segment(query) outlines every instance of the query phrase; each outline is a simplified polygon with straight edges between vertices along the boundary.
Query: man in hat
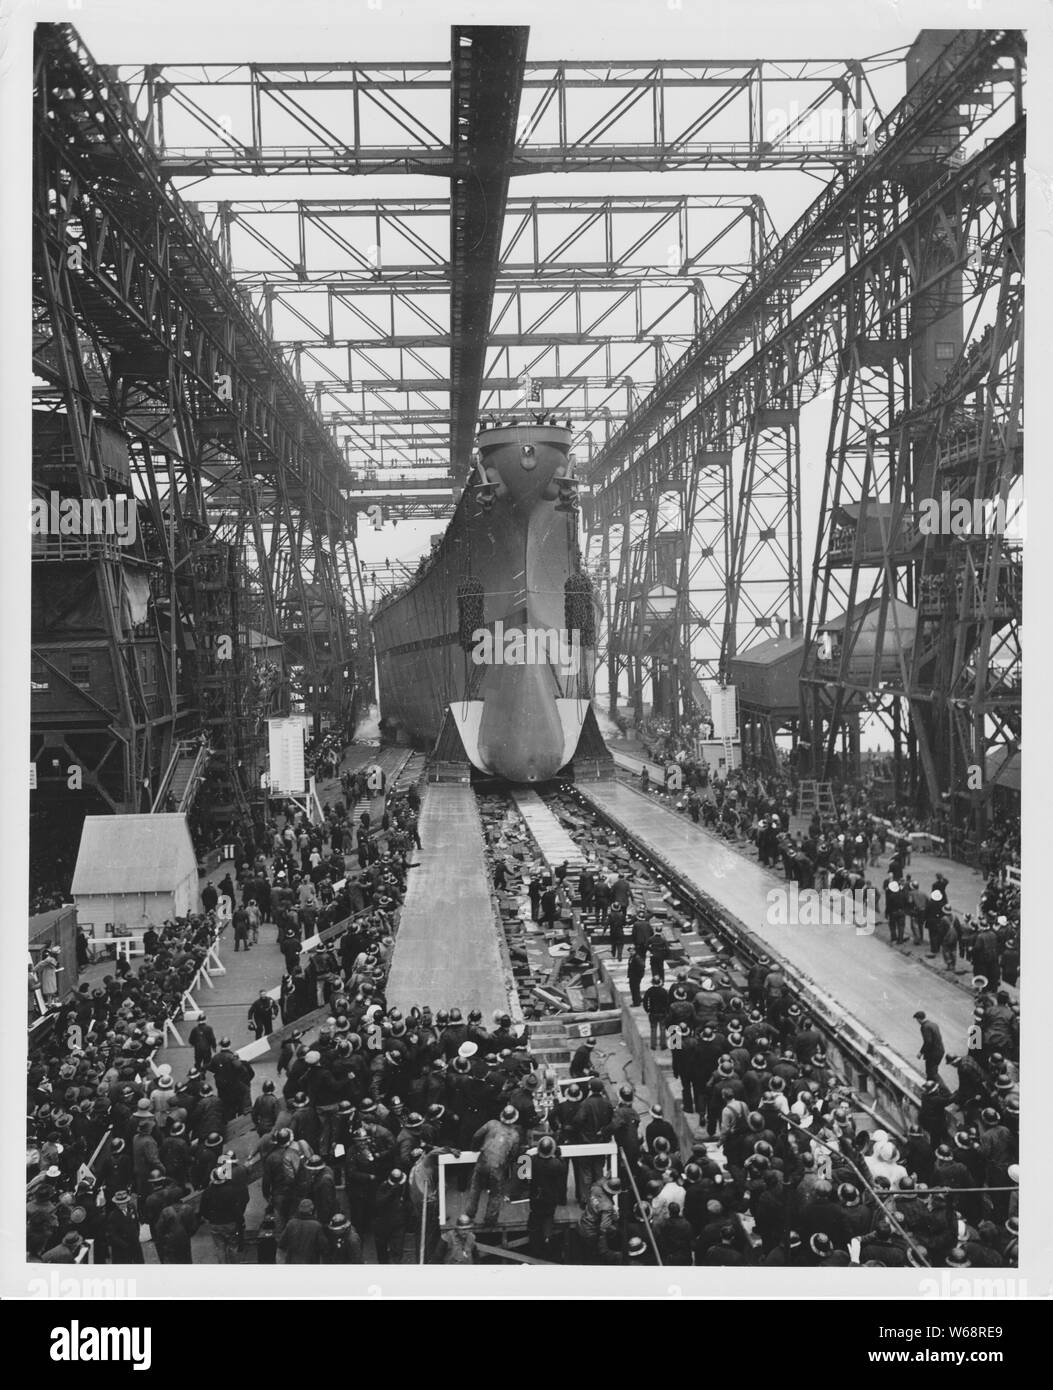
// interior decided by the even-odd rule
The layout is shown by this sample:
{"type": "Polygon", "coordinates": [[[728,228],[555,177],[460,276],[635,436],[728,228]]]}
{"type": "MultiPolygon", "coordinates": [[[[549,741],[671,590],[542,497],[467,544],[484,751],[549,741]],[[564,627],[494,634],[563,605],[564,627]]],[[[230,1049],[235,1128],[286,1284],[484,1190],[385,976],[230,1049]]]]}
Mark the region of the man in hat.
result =
{"type": "Polygon", "coordinates": [[[261,1175],[262,1196],[274,1209],[277,1231],[281,1232],[292,1214],[300,1184],[298,1175],[302,1160],[302,1154],[297,1146],[291,1129],[284,1127],[274,1132],[274,1146],[264,1159],[261,1175]]]}
{"type": "Polygon", "coordinates": [[[174,1082],[170,1074],[163,1073],[158,1076],[156,1087],[149,1094],[149,1101],[159,1136],[163,1136],[168,1127],[169,1111],[179,1104],[175,1091],[174,1082]]]}
{"type": "Polygon", "coordinates": [[[132,1142],[132,1156],[136,1187],[141,1203],[149,1193],[149,1176],[151,1171],[160,1165],[160,1156],[158,1144],[155,1135],[156,1127],[152,1118],[144,1114],[137,1120],[137,1130],[132,1142]]]}
{"type": "MultiPolygon", "coordinates": [[[[997,1108],[987,1106],[980,1114],[978,1153],[984,1164],[983,1177],[984,1185],[993,1188],[1004,1189],[1008,1187],[1008,1167],[1015,1158],[1015,1143],[1012,1133],[1003,1120],[997,1108]]],[[[990,1201],[996,1220],[1003,1223],[1008,1215],[1009,1193],[1003,1190],[990,1193],[990,1201]]]]}
{"type": "Polygon", "coordinates": [[[77,1230],[69,1230],[62,1237],[58,1244],[45,1251],[40,1258],[44,1263],[76,1263],[76,1257],[83,1243],[83,1238],[77,1230]]]}
{"type": "Polygon", "coordinates": [[[313,1203],[305,1197],[299,1201],[296,1212],[285,1225],[278,1240],[278,1249],[284,1256],[284,1264],[320,1264],[324,1262],[330,1248],[325,1227],[316,1218],[313,1203]]]}
{"type": "Polygon", "coordinates": [[[333,1215],[337,1212],[339,1205],[333,1169],[326,1164],[320,1154],[313,1154],[304,1162],[303,1169],[306,1186],[303,1193],[313,1202],[315,1216],[323,1225],[327,1225],[333,1215]]]}
{"type": "Polygon", "coordinates": [[[195,1066],[202,1070],[206,1069],[215,1051],[217,1046],[215,1033],[207,1021],[206,1015],[203,1013],[188,1036],[188,1042],[194,1051],[194,1060],[195,1066]]]}
{"type": "Polygon", "coordinates": [[[178,1119],[170,1124],[167,1134],[160,1140],[160,1162],[171,1182],[178,1185],[186,1185],[188,1181],[191,1161],[190,1146],[186,1134],[186,1123],[178,1119]]]}
{"type": "Polygon", "coordinates": [[[620,1179],[616,1177],[604,1176],[592,1184],[577,1229],[583,1251],[583,1263],[600,1264],[614,1263],[617,1258],[617,1252],[614,1248],[619,1220],[618,1205],[622,1187],[620,1179]]]}
{"type": "Polygon", "coordinates": [[[282,1108],[275,1092],[275,1083],[270,1079],[263,1083],[261,1094],[253,1103],[251,1114],[253,1124],[259,1136],[270,1133],[274,1128],[282,1108]]]}
{"type": "Polygon", "coordinates": [[[346,1216],[338,1212],[331,1217],[327,1226],[327,1240],[328,1246],[324,1263],[333,1264],[360,1264],[364,1263],[361,1238],[346,1216]]]}
{"type": "Polygon", "coordinates": [[[913,1018],[919,1023],[922,1045],[917,1056],[924,1061],[926,1081],[940,1081],[939,1066],[944,1057],[944,1047],[941,1033],[938,1025],[927,1017],[924,1011],[916,1011],[913,1018]]]}
{"type": "Polygon", "coordinates": [[[471,1148],[479,1153],[472,1176],[465,1212],[474,1222],[482,1193],[487,1192],[487,1203],[484,1224],[489,1227],[497,1226],[506,1185],[511,1174],[512,1165],[521,1147],[518,1112],[511,1106],[505,1106],[497,1119],[489,1121],[477,1130],[471,1141],[471,1148]]]}
{"type": "Polygon", "coordinates": [[[372,1226],[378,1263],[402,1264],[404,1244],[410,1213],[407,1175],[401,1168],[395,1167],[378,1186],[375,1193],[372,1226]]]}
{"type": "Polygon", "coordinates": [[[971,960],[974,974],[985,976],[988,988],[993,992],[997,990],[1001,980],[999,953],[1000,949],[997,931],[991,920],[987,919],[977,934],[973,943],[971,960]]]}
{"type": "Polygon", "coordinates": [[[548,1242],[551,1238],[557,1209],[566,1202],[568,1163],[562,1157],[553,1136],[545,1135],[539,1141],[531,1162],[528,1228],[530,1236],[530,1251],[537,1258],[544,1258],[548,1242]]]}
{"type": "Polygon", "coordinates": [[[633,1007],[640,1007],[642,1002],[640,987],[646,971],[646,956],[642,949],[637,949],[633,947],[630,951],[627,967],[627,978],[630,991],[631,1000],[633,1007]]]}
{"type": "Polygon", "coordinates": [[[655,973],[652,977],[651,986],[643,996],[643,1008],[650,1021],[650,1045],[652,1050],[664,1050],[667,1044],[666,1025],[670,1007],[670,994],[664,987],[662,975],[655,973]]]}
{"type": "Polygon", "coordinates": [[[597,1045],[595,1037],[588,1037],[583,1039],[572,1056],[569,1068],[569,1075],[577,1079],[595,1075],[593,1064],[593,1052],[597,1045]]]}
{"type": "Polygon", "coordinates": [[[252,1029],[257,1040],[272,1033],[274,1021],[278,1014],[279,1008],[277,1001],[271,997],[267,990],[260,990],[257,998],[250,1007],[248,1013],[248,1022],[252,1029]]]}
{"type": "Polygon", "coordinates": [[[907,912],[907,894],[897,879],[891,878],[885,882],[885,914],[888,922],[890,934],[890,944],[895,945],[904,944],[907,912]]]}
{"type": "Polygon", "coordinates": [[[923,909],[923,921],[929,937],[929,948],[928,956],[931,960],[938,955],[944,931],[945,909],[946,905],[944,895],[938,888],[931,892],[923,909]]]}
{"type": "Polygon", "coordinates": [[[120,1189],[114,1193],[110,1209],[107,1214],[105,1226],[106,1238],[112,1264],[140,1264],[145,1262],[139,1238],[140,1225],[134,1195],[126,1189],[120,1189]]]}
{"type": "Polygon", "coordinates": [[[477,1243],[473,1227],[473,1219],[463,1214],[458,1216],[452,1228],[443,1235],[442,1239],[445,1246],[444,1264],[475,1264],[478,1258],[476,1250],[477,1243]]]}

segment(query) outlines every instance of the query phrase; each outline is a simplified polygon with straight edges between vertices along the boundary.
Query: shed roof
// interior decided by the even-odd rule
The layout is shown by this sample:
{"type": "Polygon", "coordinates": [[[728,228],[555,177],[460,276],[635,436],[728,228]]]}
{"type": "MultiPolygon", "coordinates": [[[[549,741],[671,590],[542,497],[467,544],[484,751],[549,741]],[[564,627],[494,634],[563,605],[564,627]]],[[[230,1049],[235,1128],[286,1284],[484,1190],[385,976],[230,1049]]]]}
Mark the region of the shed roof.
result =
{"type": "Polygon", "coordinates": [[[189,872],[196,869],[196,857],[184,813],[111,815],[85,817],[71,892],[75,895],[168,892],[185,879],[189,872]]]}
{"type": "Polygon", "coordinates": [[[732,665],[765,666],[789,659],[794,659],[800,662],[804,647],[804,635],[792,637],[783,635],[769,638],[732,658],[732,665]]]}

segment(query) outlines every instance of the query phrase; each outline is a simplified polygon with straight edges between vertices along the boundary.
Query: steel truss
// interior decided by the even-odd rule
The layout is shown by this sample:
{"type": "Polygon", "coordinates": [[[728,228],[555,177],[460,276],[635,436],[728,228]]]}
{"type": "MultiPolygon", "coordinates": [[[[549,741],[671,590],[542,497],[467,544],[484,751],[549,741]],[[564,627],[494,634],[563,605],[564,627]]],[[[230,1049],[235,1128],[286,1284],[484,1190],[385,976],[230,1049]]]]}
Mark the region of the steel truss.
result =
{"type": "MultiPolygon", "coordinates": [[[[63,466],[82,496],[104,498],[118,487],[136,498],[139,540],[124,554],[109,548],[80,561],[86,572],[48,563],[36,573],[36,588],[43,596],[90,572],[97,590],[115,691],[110,704],[86,699],[85,739],[111,735],[123,751],[119,770],[111,759],[91,783],[115,809],[139,810],[179,738],[198,729],[212,742],[218,809],[242,810],[257,786],[255,763],[259,719],[272,705],[260,704],[249,644],[251,628],[284,645],[286,669],[301,670],[311,712],[345,719],[355,679],[353,633],[364,597],[354,555],[354,509],[343,496],[350,474],[332,435],[312,409],[245,297],[237,291],[200,222],[164,181],[145,132],[69,26],[41,25],[37,31],[35,74],[34,269],[34,375],[44,384],[34,393],[51,435],[36,461],[38,481],[63,466]],[[130,623],[128,592],[144,592],[134,573],[149,587],[149,601],[130,623]],[[113,476],[113,440],[126,461],[124,478],[113,476]],[[144,679],[144,668],[159,673],[157,691],[144,679]]],[[[42,621],[33,637],[37,655],[62,653],[70,639],[42,621]]]]}
{"type": "MultiPolygon", "coordinates": [[[[835,387],[861,312],[872,315],[891,292],[883,286],[884,266],[903,261],[902,239],[936,234],[919,230],[926,215],[945,238],[961,190],[985,183],[987,164],[1022,146],[1022,36],[1015,32],[958,33],[876,132],[868,159],[842,169],[784,239],[769,249],[745,284],[714,316],[697,342],[673,367],[595,459],[589,472],[594,488],[592,524],[599,530],[623,525],[634,507],[660,495],[692,447],[727,456],[745,445],[737,488],[726,482],[724,524],[734,535],[726,574],[737,590],[727,603],[719,647],[701,623],[688,623],[681,642],[695,676],[726,675],[731,655],[758,639],[801,621],[801,591],[797,413],[804,403],[835,387]],[[1007,103],[1013,126],[965,164],[947,163],[949,133],[953,132],[955,150],[1007,103]],[[796,304],[821,276],[823,287],[795,313],[796,304]],[[840,262],[840,278],[830,278],[840,262]]],[[[908,306],[913,293],[922,304],[924,289],[912,281],[900,287],[908,306]]],[[[617,617],[612,620],[612,646],[616,646],[617,617]]]]}
{"type": "Polygon", "coordinates": [[[934,193],[925,211],[875,274],[873,289],[839,372],[824,512],[809,610],[810,643],[802,693],[815,764],[825,773],[855,763],[857,722],[861,712],[879,713],[895,732],[900,773],[919,771],[919,805],[947,815],[953,828],[969,837],[980,836],[992,813],[992,769],[1020,747],[1022,565],[1019,541],[999,528],[947,534],[946,510],[954,501],[999,501],[1010,522],[1022,471],[1024,144],[1022,119],[934,193]],[[909,352],[911,327],[931,342],[942,336],[956,349],[941,383],[916,385],[924,366],[909,352]],[[943,530],[929,532],[921,522],[926,498],[944,504],[943,530]],[[841,613],[850,617],[831,632],[828,622],[841,613]]]}
{"type": "MultiPolygon", "coordinates": [[[[530,397],[551,412],[595,421],[601,447],[617,418],[625,415],[702,329],[723,283],[740,284],[770,236],[763,200],[753,195],[698,194],[644,198],[630,195],[508,199],[490,323],[481,408],[502,417],[530,397]]],[[[451,271],[440,220],[448,216],[447,199],[257,201],[200,204],[199,209],[241,286],[250,290],[272,336],[283,343],[291,365],[328,418],[384,419],[387,411],[412,419],[423,408],[433,416],[455,392],[447,358],[455,340],[449,330],[451,271]]],[[[436,428],[424,444],[428,454],[448,446],[436,428]]],[[[359,463],[374,461],[365,445],[353,450],[359,463]]]]}
{"type": "MultiPolygon", "coordinates": [[[[528,61],[523,72],[523,100],[508,167],[512,175],[563,172],[754,170],[779,168],[824,171],[835,168],[865,143],[870,76],[898,60],[899,50],[861,60],[613,61],[528,61]]],[[[118,72],[160,150],[165,171],[174,176],[354,173],[451,175],[455,160],[445,120],[451,83],[450,63],[181,64],[123,68],[118,72]]]]}

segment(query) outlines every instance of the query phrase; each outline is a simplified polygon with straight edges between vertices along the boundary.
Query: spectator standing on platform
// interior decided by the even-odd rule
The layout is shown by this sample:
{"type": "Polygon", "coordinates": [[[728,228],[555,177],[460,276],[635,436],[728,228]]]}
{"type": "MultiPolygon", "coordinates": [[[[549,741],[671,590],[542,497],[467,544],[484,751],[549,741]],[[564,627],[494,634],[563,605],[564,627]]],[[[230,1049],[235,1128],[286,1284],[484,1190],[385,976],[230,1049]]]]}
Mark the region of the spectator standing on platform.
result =
{"type": "Polygon", "coordinates": [[[666,1024],[670,1007],[670,997],[662,982],[661,975],[653,974],[651,986],[643,996],[643,1007],[649,1018],[650,1024],[650,1045],[653,1050],[663,1050],[667,1047],[666,1024]]]}
{"type": "Polygon", "coordinates": [[[624,909],[618,904],[613,904],[609,911],[607,921],[612,958],[614,960],[621,961],[623,953],[625,940],[625,926],[626,918],[624,909]]]}
{"type": "Polygon", "coordinates": [[[58,996],[58,975],[62,969],[54,953],[48,948],[41,958],[36,968],[40,989],[46,1005],[52,1003],[58,996]]]}
{"type": "Polygon", "coordinates": [[[928,1019],[924,1011],[918,1011],[913,1015],[920,1028],[922,1044],[918,1057],[924,1061],[926,1081],[940,1081],[939,1066],[944,1057],[944,1047],[941,1033],[937,1025],[928,1019]]]}
{"type": "Polygon", "coordinates": [[[514,1159],[520,1148],[519,1115],[513,1106],[505,1106],[498,1118],[487,1122],[472,1137],[471,1146],[479,1155],[472,1177],[465,1213],[474,1222],[482,1194],[486,1192],[488,1197],[484,1223],[492,1228],[498,1224],[505,1187],[514,1159]]]}
{"type": "Polygon", "coordinates": [[[603,873],[598,873],[593,893],[593,901],[595,908],[597,924],[602,928],[607,925],[611,899],[611,890],[603,873]]]}
{"type": "Polygon", "coordinates": [[[627,970],[628,981],[632,1003],[634,1007],[640,1007],[642,1002],[640,986],[646,971],[646,959],[643,953],[633,948],[630,953],[627,970]]]}

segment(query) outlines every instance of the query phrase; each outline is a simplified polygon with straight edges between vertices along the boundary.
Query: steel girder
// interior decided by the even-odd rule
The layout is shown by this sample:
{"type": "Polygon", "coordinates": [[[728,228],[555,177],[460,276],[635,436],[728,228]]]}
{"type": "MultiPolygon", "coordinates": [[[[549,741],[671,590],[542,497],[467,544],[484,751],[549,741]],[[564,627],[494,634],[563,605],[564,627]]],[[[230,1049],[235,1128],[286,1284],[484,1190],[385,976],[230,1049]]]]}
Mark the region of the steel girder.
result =
{"type": "Polygon", "coordinates": [[[850,756],[852,722],[862,710],[890,713],[890,705],[908,700],[928,807],[954,811],[957,826],[979,832],[989,808],[989,788],[969,784],[970,768],[985,779],[988,754],[1020,746],[1020,569],[1018,548],[999,533],[962,539],[919,530],[920,509],[927,498],[1008,499],[1021,470],[1024,127],[1022,119],[980,153],[931,187],[872,270],[869,291],[858,302],[838,375],[823,510],[810,596],[802,707],[817,768],[830,774],[839,737],[850,756]],[[934,391],[911,391],[911,357],[915,339],[957,318],[963,323],[952,357],[946,378],[934,391]]]}
{"type": "Polygon", "coordinates": [[[781,620],[794,636],[802,619],[803,597],[801,546],[799,411],[792,391],[783,403],[778,395],[757,407],[747,430],[731,546],[731,567],[728,578],[728,606],[722,642],[721,669],[727,671],[733,658],[767,637],[781,620]]]}
{"type": "Polygon", "coordinates": [[[730,570],[731,452],[706,448],[701,435],[681,432],[658,447],[649,474],[627,478],[625,488],[597,499],[583,493],[582,512],[596,564],[607,564],[602,585],[608,600],[606,653],[611,704],[616,703],[620,675],[627,673],[637,708],[642,703],[644,682],[653,680],[655,661],[676,677],[677,689],[669,691],[670,714],[675,722],[679,717],[680,697],[695,696],[695,683],[719,679],[730,570]],[[676,590],[676,606],[668,622],[662,651],[645,651],[642,637],[641,589],[660,579],[657,549],[661,544],[674,552],[661,560],[661,579],[676,590]],[[666,518],[665,530],[681,537],[675,546],[657,539],[661,533],[646,526],[643,519],[656,513],[657,499],[664,494],[676,495],[675,512],[666,518]],[[607,546],[598,546],[592,537],[616,537],[607,546]]]}
{"type": "MultiPolygon", "coordinates": [[[[849,158],[865,135],[863,120],[870,75],[898,60],[901,49],[862,60],[595,61],[530,61],[524,65],[522,110],[508,167],[513,175],[553,172],[696,171],[723,169],[832,170],[849,158]]],[[[161,151],[164,170],[174,176],[285,173],[409,173],[449,177],[455,158],[442,118],[452,78],[449,63],[182,64],[119,68],[118,72],[161,151]]]]}
{"type": "MultiPolygon", "coordinates": [[[[696,675],[726,674],[731,653],[773,629],[801,612],[800,516],[797,420],[799,405],[834,384],[841,346],[848,336],[853,293],[867,293],[863,278],[874,271],[869,254],[894,237],[909,173],[946,147],[948,129],[960,137],[987,122],[1000,103],[996,89],[1004,83],[1020,111],[1020,34],[959,35],[883,124],[863,165],[844,169],[783,240],[769,250],[748,282],[707,324],[697,346],[680,359],[598,456],[588,474],[595,484],[595,524],[608,528],[627,517],[632,506],[659,494],[691,440],[729,461],[724,486],[726,531],[732,530],[731,450],[747,444],[738,493],[741,502],[725,576],[734,576],[735,591],[725,602],[718,656],[703,614],[684,631],[683,643],[696,675]],[[794,317],[796,298],[843,255],[848,269],[841,279],[794,317]],[[758,458],[772,494],[762,500],[756,487],[758,458]],[[785,421],[765,437],[763,422],[785,421]],[[765,413],[772,409],[792,412],[779,418],[765,413]]],[[[719,547],[703,542],[705,564],[712,566],[719,547]]],[[[684,563],[694,564],[690,547],[684,563]]]]}
{"type": "MultiPolygon", "coordinates": [[[[707,259],[741,221],[756,218],[763,238],[766,226],[764,203],[757,195],[695,194],[507,197],[498,277],[500,285],[596,281],[601,284],[624,279],[680,280],[694,275],[745,274],[747,257],[739,255],[726,264],[707,259]],[[715,232],[711,214],[727,214],[715,232]]],[[[196,204],[241,285],[253,291],[267,285],[285,288],[315,285],[323,289],[414,288],[448,289],[449,260],[447,235],[434,224],[448,220],[448,199],[298,199],[203,201],[196,204]]]]}
{"type": "MultiPolygon", "coordinates": [[[[642,361],[650,378],[690,344],[711,311],[717,281],[742,282],[769,234],[763,201],[755,195],[701,194],[643,198],[636,196],[508,199],[495,295],[482,408],[500,415],[524,403],[528,379],[547,410],[599,415],[604,434],[611,426],[610,407],[630,410],[652,383],[639,375],[642,361]]],[[[455,342],[449,330],[450,265],[434,232],[449,203],[435,198],[382,204],[374,200],[261,200],[202,205],[203,216],[243,286],[252,287],[269,330],[285,347],[297,377],[307,381],[328,416],[348,409],[371,420],[374,408],[419,408],[410,392],[451,394],[445,355],[455,342]]]]}
{"type": "MultiPolygon", "coordinates": [[[[278,566],[276,557],[307,534],[314,544],[314,611],[324,635],[320,651],[309,631],[297,656],[325,670],[325,684],[339,702],[350,657],[347,608],[355,593],[336,584],[329,556],[354,522],[354,511],[340,493],[350,480],[345,461],[243,296],[237,292],[197,218],[162,181],[143,131],[77,39],[66,26],[40,26],[37,53],[35,218],[37,293],[34,328],[34,372],[56,393],[76,392],[80,412],[108,422],[129,440],[133,483],[151,548],[146,558],[157,575],[158,592],[173,609],[176,638],[165,650],[170,723],[177,662],[202,612],[200,592],[191,581],[193,547],[219,540],[234,548],[254,621],[279,634],[293,606],[307,612],[304,571],[278,566]],[[90,359],[88,377],[79,381],[68,359],[73,340],[90,359]],[[271,492],[270,507],[260,505],[261,489],[271,492]],[[56,295],[56,273],[69,283],[56,295]]],[[[234,693],[225,743],[233,767],[244,763],[246,699],[234,693]]],[[[177,711],[183,723],[196,717],[184,690],[177,711]]],[[[247,788],[235,774],[235,799],[247,788]]]]}
{"type": "Polygon", "coordinates": [[[1019,31],[958,31],[951,43],[878,128],[856,159],[841,165],[823,191],[783,238],[767,252],[756,272],[713,318],[696,347],[681,357],[595,461],[590,475],[595,483],[603,484],[620,468],[631,466],[634,454],[658,434],[666,432],[688,402],[725,371],[729,362],[754,343],[757,320],[772,322],[808,286],[840,259],[866,192],[899,177],[905,162],[924,159],[950,126],[964,139],[980,124],[991,118],[994,90],[1003,83],[1012,87],[1018,74],[1011,65],[1022,54],[1023,38],[1019,31]]]}
{"type": "MultiPolygon", "coordinates": [[[[745,442],[755,422],[773,399],[807,401],[836,386],[860,304],[879,317],[900,306],[888,287],[900,273],[906,247],[945,235],[965,203],[981,206],[990,169],[1023,149],[1024,125],[1021,119],[963,166],[947,171],[938,187],[935,181],[924,194],[908,199],[902,190],[874,190],[858,212],[859,245],[850,248],[847,272],[791,319],[774,305],[769,319],[756,322],[758,344],[750,356],[710,389],[686,416],[592,496],[593,524],[599,529],[617,524],[636,507],[645,508],[676,473],[686,452],[704,447],[729,458],[732,448],[745,442]]],[[[698,674],[702,651],[713,641],[697,623],[685,643],[698,674]]],[[[735,492],[729,490],[724,525],[727,530],[735,492]]],[[[722,634],[718,649],[727,652],[731,641],[722,634]]],[[[962,265],[969,260],[971,250],[961,250],[962,265]]]]}
{"type": "Polygon", "coordinates": [[[916,420],[918,466],[934,483],[932,494],[956,500],[988,500],[1002,507],[1010,526],[968,536],[926,535],[917,571],[918,631],[911,657],[908,689],[929,806],[939,807],[946,794],[954,822],[979,839],[992,814],[991,757],[1011,754],[1021,748],[1022,622],[1022,537],[1012,523],[1022,474],[1023,308],[1023,227],[1015,220],[1021,209],[1005,206],[1001,270],[993,278],[999,300],[993,323],[972,338],[960,361],[960,370],[922,417],[916,420]]]}
{"type": "Polygon", "coordinates": [[[452,32],[450,111],[450,382],[450,471],[466,476],[470,468],[497,274],[526,53],[528,30],[522,27],[455,26],[452,32]]]}

